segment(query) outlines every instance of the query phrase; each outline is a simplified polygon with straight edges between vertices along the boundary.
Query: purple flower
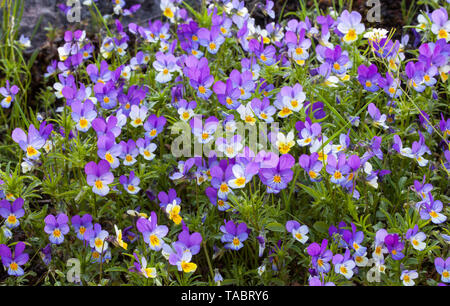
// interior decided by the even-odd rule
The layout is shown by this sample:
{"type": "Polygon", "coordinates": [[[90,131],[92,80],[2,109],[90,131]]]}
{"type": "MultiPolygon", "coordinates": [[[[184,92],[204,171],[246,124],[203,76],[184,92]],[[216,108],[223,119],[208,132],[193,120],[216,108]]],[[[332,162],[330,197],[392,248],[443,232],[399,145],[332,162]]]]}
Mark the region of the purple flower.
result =
{"type": "Polygon", "coordinates": [[[206,144],[210,142],[214,139],[214,134],[216,130],[219,125],[219,121],[216,117],[212,116],[205,120],[205,124],[203,125],[202,121],[200,116],[196,116],[191,119],[190,124],[192,131],[193,135],[196,136],[198,142],[204,144],[206,144]]]}
{"type": "Polygon", "coordinates": [[[180,205],[181,204],[181,200],[177,195],[176,190],[172,188],[167,193],[163,191],[159,192],[158,197],[160,204],[159,204],[161,208],[165,209],[168,204],[172,204],[175,201],[177,205],[180,205]]]}
{"type": "Polygon", "coordinates": [[[386,120],[386,116],[384,113],[382,116],[378,108],[372,103],[370,103],[368,107],[368,112],[372,119],[373,119],[373,123],[375,126],[379,126],[385,129],[388,129],[388,127],[385,122],[386,120]]]}
{"type": "Polygon", "coordinates": [[[323,167],[323,163],[317,159],[319,158],[318,153],[314,152],[309,156],[305,154],[304,154],[299,157],[299,163],[302,168],[306,171],[309,177],[312,182],[317,182],[321,180],[320,175],[320,173],[323,167]]]}
{"type": "Polygon", "coordinates": [[[92,82],[97,84],[100,83],[104,84],[112,79],[112,71],[109,70],[109,67],[107,62],[103,60],[100,65],[100,69],[98,69],[96,65],[92,64],[88,65],[86,69],[86,71],[90,78],[92,82]]]}
{"type": "Polygon", "coordinates": [[[92,161],[86,164],[85,169],[87,184],[92,187],[92,191],[97,194],[101,196],[105,196],[109,193],[110,189],[108,185],[114,181],[114,177],[110,170],[110,164],[104,160],[100,160],[97,165],[94,161],[92,161]]]}
{"type": "Polygon", "coordinates": [[[213,86],[213,91],[215,92],[220,103],[225,106],[229,109],[234,109],[238,108],[241,104],[238,100],[241,95],[241,91],[234,86],[233,82],[230,77],[225,83],[221,81],[217,81],[213,86]]]}
{"type": "Polygon", "coordinates": [[[41,257],[46,265],[48,266],[50,264],[52,257],[52,244],[50,243],[46,245],[47,246],[43,248],[39,251],[41,252],[41,257]]]}
{"type": "Polygon", "coordinates": [[[208,60],[204,57],[199,60],[194,56],[188,56],[185,60],[185,65],[184,74],[188,77],[190,81],[190,85],[197,91],[197,95],[201,98],[207,100],[211,96],[212,92],[210,88],[214,82],[214,76],[210,75],[210,70],[208,64],[208,60]]]}
{"type": "Polygon", "coordinates": [[[307,241],[309,237],[305,234],[308,234],[309,230],[307,226],[305,225],[300,225],[300,223],[294,220],[290,220],[289,222],[288,220],[285,226],[287,231],[292,234],[293,238],[302,243],[303,244],[307,241]]]}
{"type": "MultiPolygon", "coordinates": [[[[217,189],[217,196],[223,200],[227,200],[228,194],[233,193],[232,189],[228,186],[228,182],[233,176],[232,169],[234,164],[228,164],[226,159],[222,161],[220,161],[219,165],[212,167],[210,171],[212,177],[211,184],[213,188],[217,189]]],[[[221,210],[221,207],[218,208],[221,210]]]]}
{"type": "MultiPolygon", "coordinates": [[[[87,230],[84,236],[86,241],[88,241],[90,246],[93,250],[93,255],[94,259],[98,259],[99,255],[102,254],[107,251],[108,247],[108,242],[106,241],[109,235],[109,234],[106,230],[102,230],[102,228],[100,224],[96,223],[97,224],[94,224],[93,228],[87,230]],[[94,258],[94,254],[95,252],[95,256],[94,258]]],[[[106,256],[102,256],[104,260],[106,256]]]]}
{"type": "Polygon", "coordinates": [[[368,91],[373,92],[377,91],[379,88],[378,86],[380,77],[382,76],[378,73],[378,69],[376,65],[374,64],[368,67],[362,64],[358,68],[358,80],[363,87],[368,91]]]}
{"type": "Polygon", "coordinates": [[[112,169],[117,168],[120,164],[118,156],[122,154],[122,147],[120,144],[116,144],[112,132],[107,134],[99,137],[97,143],[97,149],[98,147],[97,155],[103,160],[108,162],[112,169]]]}
{"type": "Polygon", "coordinates": [[[156,77],[156,81],[162,84],[169,82],[172,78],[172,73],[176,71],[177,69],[176,60],[175,56],[171,54],[167,54],[167,55],[161,52],[157,52],[159,53],[156,53],[156,59],[153,63],[153,67],[158,73],[156,77]]]}
{"type": "Polygon", "coordinates": [[[448,219],[447,218],[446,216],[440,213],[443,209],[443,205],[441,201],[437,200],[437,201],[434,200],[432,195],[431,192],[428,192],[428,201],[426,200],[423,201],[420,206],[420,215],[422,220],[427,220],[431,219],[431,221],[435,224],[439,224],[444,222],[448,219]]]}
{"type": "Polygon", "coordinates": [[[338,159],[333,155],[329,155],[327,159],[327,163],[326,170],[331,176],[330,181],[336,184],[339,184],[344,183],[346,179],[345,176],[346,175],[350,172],[350,168],[347,163],[346,161],[346,157],[344,153],[343,153],[339,155],[338,159]]]}
{"type": "Polygon", "coordinates": [[[39,151],[45,144],[45,139],[42,138],[38,130],[31,124],[28,131],[28,136],[22,129],[18,128],[14,129],[12,133],[12,140],[18,143],[21,149],[26,152],[26,157],[31,160],[37,160],[41,154],[39,151]]]}
{"type": "Polygon", "coordinates": [[[309,56],[308,50],[311,45],[310,39],[305,38],[306,29],[302,29],[299,34],[297,34],[291,31],[287,31],[285,37],[285,42],[288,49],[288,53],[291,58],[297,63],[303,63],[309,56]]]}
{"type": "Polygon", "coordinates": [[[196,232],[189,234],[189,230],[187,227],[183,226],[183,230],[178,236],[178,241],[174,242],[174,245],[178,245],[182,247],[183,251],[187,251],[194,255],[198,254],[200,251],[201,244],[202,240],[202,237],[200,233],[196,232]]]}
{"type": "Polygon", "coordinates": [[[352,43],[358,39],[358,35],[362,34],[364,32],[365,28],[364,24],[361,23],[361,15],[356,11],[349,13],[346,9],[337,20],[337,30],[341,33],[343,37],[343,41],[348,44],[352,43]]]}
{"type": "Polygon", "coordinates": [[[117,101],[118,92],[115,87],[114,83],[111,81],[105,84],[101,83],[97,83],[94,87],[95,96],[100,103],[101,107],[102,107],[107,110],[114,108],[117,104],[118,100],[117,101]]]}
{"type": "Polygon", "coordinates": [[[93,120],[92,125],[93,129],[97,132],[97,137],[110,133],[109,132],[113,134],[114,137],[118,137],[121,133],[121,128],[117,125],[118,121],[117,117],[113,116],[109,116],[105,122],[105,118],[100,117],[93,120]]]}
{"type": "Polygon", "coordinates": [[[139,183],[140,185],[140,179],[136,176],[135,175],[134,171],[131,171],[128,177],[124,175],[123,175],[119,177],[119,181],[127,192],[130,194],[137,194],[140,190],[139,183]]]}
{"type": "Polygon", "coordinates": [[[445,262],[443,258],[439,257],[440,258],[436,258],[434,262],[435,264],[436,270],[441,276],[441,281],[445,282],[446,283],[450,283],[450,257],[445,260],[445,262]]]}
{"type": "Polygon", "coordinates": [[[24,242],[18,242],[15,247],[14,252],[14,256],[12,253],[10,248],[4,244],[0,244],[0,254],[3,266],[8,269],[8,274],[14,276],[21,276],[25,273],[21,266],[27,262],[29,258],[28,254],[23,252],[26,246],[24,242]]]}
{"type": "Polygon", "coordinates": [[[123,164],[127,166],[130,166],[137,162],[136,157],[138,156],[139,152],[139,151],[134,140],[130,139],[127,142],[123,141],[120,142],[121,150],[120,158],[124,159],[123,160],[123,164]]]}
{"type": "Polygon", "coordinates": [[[418,225],[416,224],[413,229],[408,229],[408,230],[405,235],[405,238],[409,240],[411,243],[414,249],[421,251],[425,249],[426,245],[423,241],[427,238],[426,237],[425,233],[419,231],[418,225]]]}
{"type": "Polygon", "coordinates": [[[161,250],[165,242],[161,239],[166,236],[168,232],[167,226],[163,225],[157,225],[157,217],[156,213],[152,211],[149,219],[143,218],[139,218],[136,224],[138,231],[142,233],[144,240],[149,246],[151,250],[157,251],[161,250]]]}
{"type": "Polygon", "coordinates": [[[397,98],[402,95],[402,90],[400,86],[400,81],[397,79],[395,79],[391,76],[389,72],[386,72],[386,78],[384,78],[380,77],[379,81],[379,85],[391,99],[397,98]]]}
{"type": "Polygon", "coordinates": [[[154,151],[156,150],[157,146],[156,144],[152,143],[150,139],[146,137],[144,139],[140,138],[136,141],[136,145],[138,149],[140,154],[147,160],[152,160],[155,156],[154,151]]]}
{"type": "Polygon", "coordinates": [[[311,124],[307,119],[304,123],[300,121],[297,122],[295,126],[298,131],[300,131],[299,135],[300,139],[297,142],[299,146],[307,146],[313,143],[321,134],[321,127],[319,123],[315,123],[311,124]]]}
{"type": "Polygon", "coordinates": [[[431,28],[431,32],[437,35],[437,39],[445,39],[447,42],[450,41],[450,22],[448,19],[448,14],[446,8],[442,7],[442,8],[437,9],[431,13],[431,21],[433,22],[431,28]]]}
{"type": "Polygon", "coordinates": [[[77,235],[77,238],[83,241],[86,240],[85,235],[86,231],[93,228],[92,220],[92,216],[90,214],[86,214],[81,217],[78,215],[73,216],[71,220],[72,225],[77,235]]]}
{"type": "Polygon", "coordinates": [[[353,270],[354,269],[356,265],[354,261],[351,258],[350,254],[350,250],[347,249],[344,255],[338,254],[334,255],[332,261],[333,264],[335,268],[335,272],[344,276],[348,279],[351,279],[354,273],[353,270]]]}
{"type": "Polygon", "coordinates": [[[333,257],[333,253],[329,250],[327,250],[328,241],[325,239],[323,239],[321,245],[315,242],[309,245],[307,249],[308,254],[312,257],[312,263],[313,267],[317,269],[318,272],[323,273],[328,273],[330,269],[330,263],[328,263],[332,258],[333,257]]]}
{"type": "Polygon", "coordinates": [[[212,25],[211,30],[209,30],[205,28],[200,28],[197,33],[199,41],[198,39],[199,44],[207,48],[208,52],[212,54],[216,54],[220,47],[225,41],[225,37],[221,35],[221,28],[217,26],[213,26],[212,25]]]}
{"type": "Polygon", "coordinates": [[[408,64],[406,64],[405,71],[408,78],[408,86],[412,87],[418,92],[422,92],[424,91],[426,87],[424,84],[425,68],[425,64],[422,62],[418,62],[414,64],[413,62],[408,62],[408,64]]]}
{"type": "Polygon", "coordinates": [[[70,229],[68,223],[68,216],[61,212],[56,218],[54,215],[49,215],[44,219],[45,225],[44,231],[51,236],[48,237],[51,243],[57,244],[61,244],[64,240],[64,236],[68,233],[70,229]]]}
{"type": "Polygon", "coordinates": [[[147,137],[151,140],[158,136],[159,133],[161,133],[165,125],[167,120],[164,116],[159,117],[154,114],[153,114],[148,117],[148,118],[144,124],[144,128],[146,132],[145,135],[147,137]]]}
{"type": "Polygon", "coordinates": [[[232,220],[228,221],[224,220],[225,224],[220,227],[220,230],[224,233],[220,240],[225,244],[225,248],[237,251],[243,247],[243,242],[248,239],[247,227],[246,223],[237,223],[235,224],[232,220]]]}
{"type": "Polygon", "coordinates": [[[71,104],[72,114],[72,119],[77,123],[76,127],[79,131],[83,132],[87,132],[91,126],[91,122],[97,117],[97,113],[95,110],[95,106],[91,100],[87,100],[84,103],[77,101],[71,104]]]}
{"type": "Polygon", "coordinates": [[[5,224],[7,228],[12,229],[18,227],[20,224],[19,218],[23,217],[25,213],[24,209],[22,208],[23,206],[24,201],[22,198],[18,198],[12,203],[8,202],[10,201],[5,200],[1,200],[0,203],[0,214],[4,219],[5,217],[5,224]]]}
{"type": "Polygon", "coordinates": [[[360,255],[361,256],[366,253],[367,248],[360,245],[363,241],[364,237],[364,233],[361,231],[356,232],[356,228],[355,224],[351,223],[351,225],[352,231],[346,230],[344,230],[343,235],[342,233],[343,239],[347,245],[352,247],[355,250],[356,254],[360,255]]]}
{"type": "Polygon", "coordinates": [[[404,244],[400,241],[399,236],[398,234],[387,234],[384,239],[384,243],[387,248],[388,252],[389,252],[394,260],[401,260],[404,256],[405,255],[401,252],[404,248],[404,244]]]}
{"type": "Polygon", "coordinates": [[[289,154],[283,154],[279,159],[278,165],[274,168],[263,168],[259,170],[259,176],[263,184],[265,184],[276,192],[281,190],[287,188],[288,183],[292,180],[293,176],[293,171],[291,170],[295,163],[295,159],[289,154]]]}
{"type": "Polygon", "coordinates": [[[0,88],[0,93],[4,98],[1,102],[1,106],[4,108],[9,108],[14,100],[15,97],[19,91],[19,90],[18,86],[14,85],[10,87],[10,84],[8,80],[6,82],[6,86],[0,88]]]}

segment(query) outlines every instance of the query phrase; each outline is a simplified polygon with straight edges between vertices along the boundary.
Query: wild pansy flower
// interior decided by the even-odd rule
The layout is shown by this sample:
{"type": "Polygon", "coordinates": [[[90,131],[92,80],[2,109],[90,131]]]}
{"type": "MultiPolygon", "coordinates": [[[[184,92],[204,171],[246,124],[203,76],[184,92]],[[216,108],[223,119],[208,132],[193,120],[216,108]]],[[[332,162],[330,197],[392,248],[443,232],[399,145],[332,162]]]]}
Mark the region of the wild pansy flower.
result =
{"type": "Polygon", "coordinates": [[[51,236],[48,237],[51,243],[57,244],[61,244],[64,240],[64,236],[68,233],[70,229],[68,224],[67,224],[69,220],[67,215],[61,213],[56,217],[53,215],[49,215],[44,219],[45,225],[44,231],[51,236]]]}
{"type": "Polygon", "coordinates": [[[262,38],[261,42],[255,39],[251,39],[249,43],[249,48],[252,53],[254,53],[258,60],[265,64],[266,66],[270,66],[276,63],[276,50],[274,46],[270,45],[266,47],[264,47],[264,43],[262,38]]]}
{"type": "Polygon", "coordinates": [[[6,80],[6,86],[0,88],[0,94],[4,97],[2,101],[1,102],[1,106],[4,108],[8,108],[10,107],[12,102],[14,101],[15,97],[19,91],[19,89],[17,85],[10,86],[9,80],[6,80]]]}
{"type": "Polygon", "coordinates": [[[157,217],[156,213],[152,211],[149,219],[143,218],[139,218],[136,224],[138,231],[142,233],[144,240],[149,246],[151,250],[157,251],[161,250],[165,242],[161,239],[166,236],[168,232],[167,226],[163,225],[157,225],[157,217]]]}
{"type": "Polygon", "coordinates": [[[248,237],[247,227],[246,223],[234,223],[232,220],[228,221],[224,220],[225,224],[220,227],[220,229],[223,234],[221,241],[225,243],[225,248],[237,251],[243,247],[243,243],[248,237]]]}
{"type": "Polygon", "coordinates": [[[336,184],[341,184],[345,182],[346,178],[345,176],[350,172],[350,168],[347,163],[345,154],[341,153],[338,157],[338,159],[333,155],[328,156],[327,161],[326,171],[331,175],[330,180],[332,182],[336,184]]]}
{"type": "Polygon", "coordinates": [[[320,176],[321,174],[320,173],[323,167],[323,163],[322,162],[318,160],[318,153],[314,152],[309,156],[303,153],[299,158],[299,163],[301,167],[305,170],[309,177],[312,182],[317,182],[321,180],[320,176]]]}
{"type": "Polygon", "coordinates": [[[356,265],[350,255],[350,250],[347,249],[344,255],[338,254],[334,255],[332,261],[333,264],[335,268],[335,273],[340,274],[347,278],[347,279],[351,279],[354,273],[353,270],[354,269],[356,265]]]}
{"type": "Polygon", "coordinates": [[[179,214],[181,209],[181,207],[177,202],[175,199],[172,203],[167,204],[167,207],[166,205],[165,210],[168,215],[170,220],[171,220],[176,224],[180,224],[182,220],[182,218],[179,214]]]}
{"type": "Polygon", "coordinates": [[[115,230],[116,234],[116,237],[114,241],[115,243],[126,250],[127,250],[128,245],[127,243],[123,241],[122,236],[122,230],[118,229],[117,225],[114,225],[115,230]]]}
{"type": "Polygon", "coordinates": [[[305,234],[308,234],[309,230],[309,228],[305,225],[300,225],[300,223],[294,220],[291,220],[286,222],[286,230],[290,233],[292,234],[293,238],[300,242],[303,244],[310,238],[305,234]]]}
{"type": "Polygon", "coordinates": [[[167,193],[163,191],[159,192],[158,197],[160,204],[159,204],[161,208],[165,209],[168,204],[170,203],[174,204],[173,203],[175,200],[175,204],[179,205],[181,203],[181,199],[177,196],[176,190],[172,188],[173,189],[169,189],[169,191],[167,193]]]}
{"type": "Polygon", "coordinates": [[[364,267],[368,265],[369,261],[367,257],[367,252],[365,252],[360,254],[356,253],[353,255],[353,259],[356,265],[356,266],[360,267],[364,267]]]}
{"type": "Polygon", "coordinates": [[[277,136],[275,144],[281,154],[287,154],[295,144],[294,139],[294,135],[293,131],[290,131],[286,136],[282,133],[281,132],[277,133],[277,136]]]}
{"type": "Polygon", "coordinates": [[[177,106],[178,108],[178,110],[177,111],[180,116],[180,119],[185,122],[186,122],[192,117],[195,115],[194,110],[197,106],[197,105],[196,101],[192,101],[188,103],[186,100],[183,99],[179,101],[177,106]]]}
{"type": "Polygon", "coordinates": [[[18,227],[20,224],[19,218],[23,217],[25,213],[24,209],[22,208],[25,201],[21,198],[16,198],[13,203],[8,202],[10,201],[5,200],[1,200],[0,203],[0,214],[4,219],[5,217],[5,224],[8,229],[12,229],[18,227]]]}
{"type": "Polygon", "coordinates": [[[226,155],[227,158],[234,158],[243,148],[242,141],[242,137],[239,135],[234,135],[232,138],[228,139],[222,137],[217,139],[215,143],[217,151],[222,152],[226,155]]]}
{"type": "Polygon", "coordinates": [[[450,41],[450,22],[448,19],[448,14],[446,9],[442,7],[442,8],[437,9],[431,13],[431,19],[432,23],[431,28],[431,32],[436,35],[437,35],[437,39],[445,39],[447,42],[450,41]]]}
{"type": "Polygon", "coordinates": [[[170,253],[169,260],[169,264],[177,266],[178,270],[179,271],[183,271],[186,273],[195,272],[196,268],[197,270],[197,266],[195,263],[191,262],[192,258],[192,253],[189,251],[184,249],[180,244],[176,244],[175,246],[174,244],[174,251],[170,253]]]}
{"type": "Polygon", "coordinates": [[[241,91],[233,85],[233,81],[229,78],[225,83],[221,81],[217,81],[213,86],[213,91],[215,92],[220,103],[225,106],[229,109],[235,109],[242,105],[238,101],[241,95],[241,91]]]}
{"type": "Polygon", "coordinates": [[[241,61],[242,72],[249,71],[252,73],[252,80],[255,81],[259,79],[260,72],[261,68],[258,64],[256,59],[253,57],[249,58],[251,59],[245,58],[244,57],[241,61]]]}
{"type": "Polygon", "coordinates": [[[156,76],[156,81],[159,83],[163,84],[168,82],[171,81],[172,77],[172,73],[176,71],[178,69],[176,63],[176,59],[174,55],[170,54],[165,54],[161,52],[157,52],[159,53],[156,53],[156,59],[153,63],[153,66],[158,73],[156,76]]]}
{"type": "Polygon", "coordinates": [[[147,137],[151,140],[152,140],[161,133],[167,121],[165,117],[161,116],[159,117],[154,114],[151,114],[147,119],[144,124],[144,128],[146,132],[145,135],[147,137]]]}
{"type": "Polygon", "coordinates": [[[199,143],[206,144],[210,142],[214,139],[214,135],[219,125],[219,120],[214,116],[210,117],[206,119],[204,125],[200,116],[196,116],[191,119],[190,124],[193,134],[196,138],[199,143]]]}
{"type": "Polygon", "coordinates": [[[90,78],[93,83],[96,84],[100,83],[104,84],[112,79],[112,71],[109,70],[109,66],[107,62],[103,60],[100,65],[100,70],[95,64],[91,64],[87,66],[86,71],[90,78]]]}
{"type": "MultiPolygon", "coordinates": [[[[228,186],[228,182],[233,176],[232,168],[234,164],[228,163],[225,159],[217,165],[211,168],[210,172],[212,177],[211,182],[212,187],[216,189],[216,196],[223,200],[227,200],[228,194],[233,193],[232,189],[228,186]]],[[[219,205],[219,211],[221,208],[219,205]]]]}
{"type": "Polygon", "coordinates": [[[188,56],[185,60],[184,74],[189,78],[190,84],[197,92],[196,94],[201,98],[207,100],[211,96],[212,92],[210,88],[214,82],[214,77],[210,73],[210,69],[208,65],[208,60],[204,57],[199,60],[194,56],[188,56]]]}
{"type": "Polygon", "coordinates": [[[14,276],[22,276],[24,273],[22,266],[28,262],[29,256],[28,254],[24,252],[26,246],[24,242],[18,242],[15,247],[13,255],[10,248],[7,245],[3,244],[0,245],[0,254],[2,263],[7,270],[9,275],[14,276]]]}
{"type": "Polygon", "coordinates": [[[152,267],[147,267],[148,263],[145,257],[142,257],[140,260],[136,253],[133,253],[133,257],[134,256],[136,260],[134,263],[134,268],[130,269],[130,271],[138,273],[142,275],[146,278],[155,278],[157,275],[156,268],[152,267]]]}
{"type": "Polygon", "coordinates": [[[308,253],[312,258],[312,264],[314,268],[316,268],[319,273],[328,273],[331,267],[329,262],[333,257],[333,253],[329,250],[327,250],[328,240],[324,239],[323,238],[321,245],[315,242],[311,244],[307,247],[307,251],[308,253]]]}
{"type": "Polygon", "coordinates": [[[86,231],[93,228],[92,220],[92,216],[89,214],[84,214],[82,217],[78,215],[73,216],[71,220],[72,225],[77,235],[77,238],[83,241],[86,240],[84,234],[85,236],[86,231]]]}
{"type": "Polygon", "coordinates": [[[156,150],[157,146],[156,144],[152,143],[150,139],[146,137],[144,138],[140,138],[136,141],[136,145],[138,149],[140,154],[147,160],[152,160],[155,156],[154,151],[156,150]]]}
{"type": "Polygon", "coordinates": [[[413,229],[409,229],[406,233],[405,238],[409,240],[411,243],[414,249],[421,251],[425,249],[426,245],[423,241],[427,238],[426,237],[425,233],[419,231],[418,225],[416,224],[413,229]]]}
{"type": "Polygon", "coordinates": [[[356,232],[356,225],[352,223],[351,224],[352,231],[346,230],[344,230],[343,235],[343,239],[347,244],[349,246],[354,249],[356,253],[360,255],[366,253],[367,248],[362,246],[361,245],[364,239],[364,233],[361,231],[356,232]]]}
{"type": "Polygon", "coordinates": [[[118,120],[116,116],[110,116],[105,120],[104,118],[100,117],[97,118],[92,121],[92,126],[95,131],[96,131],[97,135],[97,137],[107,134],[110,132],[114,137],[114,138],[118,137],[121,133],[121,129],[118,125],[117,127],[118,121],[118,120]]]}
{"type": "Polygon", "coordinates": [[[243,71],[241,74],[238,70],[234,69],[230,74],[230,78],[229,79],[231,80],[234,87],[239,89],[240,94],[239,98],[242,100],[246,100],[250,98],[251,95],[255,88],[255,82],[254,84],[252,73],[249,71],[243,71]]]}
{"type": "Polygon", "coordinates": [[[260,119],[266,121],[264,122],[270,123],[274,121],[273,117],[271,117],[275,114],[276,110],[273,106],[270,105],[270,101],[268,98],[264,97],[261,102],[261,100],[257,98],[252,99],[251,104],[250,102],[251,108],[256,116],[260,119]]]}
{"type": "Polygon", "coordinates": [[[372,119],[375,126],[379,126],[383,128],[384,129],[388,129],[388,127],[385,122],[386,120],[386,115],[384,114],[381,115],[381,114],[378,108],[372,103],[370,103],[368,107],[368,112],[372,119]]]}
{"type": "Polygon", "coordinates": [[[232,169],[232,173],[233,173],[232,179],[228,180],[228,186],[234,189],[244,188],[247,183],[251,181],[252,177],[257,173],[258,169],[259,168],[257,164],[253,163],[248,163],[247,165],[241,164],[237,164],[233,165],[232,169]]]}
{"type": "Polygon", "coordinates": [[[393,99],[397,98],[402,95],[402,90],[400,86],[400,82],[398,79],[394,79],[389,72],[386,72],[386,78],[384,78],[380,77],[379,81],[379,85],[391,99],[393,99]]]}
{"type": "Polygon", "coordinates": [[[87,132],[91,126],[91,122],[97,117],[97,113],[94,105],[91,100],[87,100],[83,103],[78,100],[71,104],[72,113],[71,115],[73,120],[77,123],[76,127],[78,131],[87,132]]]}
{"type": "Polygon", "coordinates": [[[311,145],[313,141],[317,139],[321,133],[321,127],[319,123],[315,123],[311,124],[307,119],[304,123],[300,121],[296,123],[295,127],[299,131],[300,131],[299,135],[300,139],[297,142],[299,146],[306,146],[311,145]]]}
{"type": "Polygon", "coordinates": [[[181,233],[178,235],[178,240],[173,244],[176,245],[180,245],[183,249],[183,251],[187,251],[194,255],[198,254],[200,251],[202,239],[202,237],[200,233],[196,232],[189,234],[189,229],[184,225],[183,224],[183,229],[181,233]]]}
{"type": "Polygon", "coordinates": [[[305,61],[309,56],[308,50],[311,45],[310,39],[305,38],[306,30],[307,29],[303,29],[297,34],[291,31],[287,31],[285,37],[284,41],[288,49],[288,53],[291,58],[299,65],[303,65],[305,61]]]}
{"type": "Polygon", "coordinates": [[[113,82],[111,81],[110,81],[105,84],[101,83],[97,83],[94,87],[95,96],[100,103],[101,107],[107,110],[111,109],[115,107],[116,107],[118,100],[117,101],[118,92],[113,82]]]}
{"type": "Polygon", "coordinates": [[[103,160],[108,162],[110,166],[114,169],[120,166],[120,162],[118,157],[122,154],[122,147],[120,144],[116,144],[114,137],[112,133],[108,133],[108,134],[98,137],[97,146],[98,150],[97,151],[97,155],[103,160]]]}
{"type": "Polygon", "coordinates": [[[378,72],[378,67],[374,64],[373,64],[368,67],[363,64],[358,67],[358,80],[363,87],[368,91],[373,92],[377,91],[379,88],[378,86],[381,76],[378,72]]]}
{"type": "Polygon", "coordinates": [[[37,160],[42,152],[38,152],[45,144],[45,139],[42,138],[38,130],[31,124],[28,131],[28,136],[22,129],[18,128],[14,129],[12,133],[12,138],[14,142],[18,143],[21,149],[26,152],[26,157],[31,160],[37,160]]]}
{"type": "Polygon", "coordinates": [[[259,175],[261,182],[269,187],[277,193],[279,191],[286,188],[293,177],[293,173],[292,168],[295,164],[295,159],[289,154],[283,154],[279,159],[277,166],[273,168],[263,168],[259,170],[259,175]]]}
{"type": "Polygon", "coordinates": [[[384,243],[388,251],[391,255],[394,260],[401,260],[405,255],[401,252],[404,248],[404,244],[400,241],[400,238],[398,234],[387,234],[384,239],[384,243]]]}
{"type": "Polygon", "coordinates": [[[109,193],[110,189],[108,185],[114,181],[114,177],[110,170],[111,166],[108,162],[104,160],[99,160],[98,164],[93,161],[86,164],[85,169],[87,184],[92,187],[92,191],[97,194],[101,196],[105,196],[109,193]]]}
{"type": "Polygon", "coordinates": [[[437,257],[434,262],[435,264],[436,270],[441,276],[441,281],[446,283],[450,283],[450,257],[448,258],[444,261],[444,259],[440,257],[437,257]]]}
{"type": "Polygon", "coordinates": [[[442,202],[438,200],[434,200],[432,195],[430,191],[427,196],[429,196],[428,201],[423,201],[420,207],[419,213],[422,220],[427,220],[431,219],[431,221],[435,224],[439,224],[445,222],[447,219],[447,217],[441,213],[443,206],[442,202]]]}
{"type": "Polygon", "coordinates": [[[50,243],[45,246],[47,247],[45,247],[40,250],[40,254],[43,261],[47,266],[50,264],[52,257],[52,244],[50,243]]]}
{"type": "Polygon", "coordinates": [[[127,166],[130,166],[136,163],[136,157],[138,156],[139,152],[138,148],[136,147],[136,143],[133,139],[129,139],[127,142],[123,141],[120,142],[121,150],[120,158],[124,159],[123,160],[123,164],[127,166]]]}
{"type": "Polygon", "coordinates": [[[407,81],[408,86],[412,87],[415,91],[419,92],[423,92],[426,88],[425,84],[424,86],[425,65],[423,62],[419,62],[415,63],[409,61],[407,65],[406,63],[405,71],[408,78],[408,83],[407,81]]]}
{"type": "Polygon", "coordinates": [[[131,108],[131,112],[130,110],[129,116],[131,120],[131,124],[133,127],[137,127],[142,126],[147,116],[148,109],[146,108],[148,107],[142,106],[140,107],[136,105],[132,105],[131,108]]]}
{"type": "Polygon", "coordinates": [[[127,192],[130,194],[137,194],[140,190],[139,183],[140,185],[140,179],[136,176],[135,175],[134,171],[131,171],[128,177],[124,175],[123,175],[119,177],[119,181],[127,192]]]}
{"type": "Polygon", "coordinates": [[[216,26],[212,26],[210,31],[209,29],[204,28],[200,28],[197,33],[198,37],[198,41],[200,45],[206,47],[209,53],[214,54],[216,54],[220,47],[225,41],[225,37],[221,35],[220,27],[216,26]]]}
{"type": "Polygon", "coordinates": [[[418,278],[418,274],[415,269],[410,271],[408,270],[403,270],[401,274],[400,278],[405,286],[414,286],[414,284],[415,284],[413,280],[418,278]]]}
{"type": "Polygon", "coordinates": [[[245,123],[253,126],[256,122],[255,113],[252,108],[252,104],[250,103],[246,104],[248,105],[242,105],[242,104],[235,110],[239,113],[241,120],[243,120],[245,123]]]}
{"type": "Polygon", "coordinates": [[[348,44],[352,43],[358,39],[358,35],[362,34],[365,30],[365,26],[361,22],[362,17],[358,12],[354,11],[350,13],[346,9],[337,20],[337,28],[343,36],[343,41],[348,44]]]}
{"type": "Polygon", "coordinates": [[[332,282],[326,282],[326,283],[318,277],[316,276],[309,278],[309,286],[334,286],[336,285],[332,282]]]}
{"type": "Polygon", "coordinates": [[[84,234],[85,239],[93,250],[93,253],[97,251],[97,254],[93,254],[93,258],[96,258],[101,257],[97,255],[99,255],[104,253],[108,248],[108,244],[107,239],[109,235],[109,234],[106,230],[102,230],[101,224],[97,223],[90,229],[87,229],[85,235],[84,234]]]}

